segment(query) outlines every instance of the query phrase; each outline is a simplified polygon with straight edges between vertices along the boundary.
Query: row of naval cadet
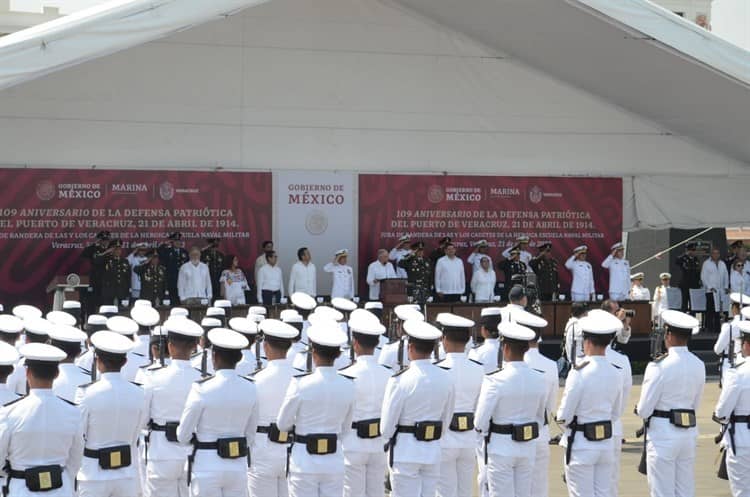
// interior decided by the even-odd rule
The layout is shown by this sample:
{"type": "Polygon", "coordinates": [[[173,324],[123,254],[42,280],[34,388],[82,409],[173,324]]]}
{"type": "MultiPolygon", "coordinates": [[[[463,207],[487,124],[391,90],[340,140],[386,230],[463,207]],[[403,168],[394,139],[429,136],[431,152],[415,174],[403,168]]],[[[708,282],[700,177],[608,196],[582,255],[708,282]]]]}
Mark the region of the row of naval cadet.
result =
{"type": "MultiPolygon", "coordinates": [[[[75,303],[66,305],[68,312],[42,312],[30,306],[17,306],[11,315],[0,315],[0,377],[7,378],[6,404],[0,416],[0,459],[7,462],[3,471],[6,495],[91,496],[384,496],[383,476],[388,472],[393,496],[471,496],[476,472],[482,496],[547,496],[550,428],[558,387],[556,363],[540,355],[537,346],[545,320],[524,310],[523,298],[503,308],[483,308],[480,323],[483,345],[470,347],[472,321],[452,314],[439,314],[433,327],[414,305],[398,306],[398,339],[388,341],[379,317],[380,303],[368,303],[365,310],[344,299],[332,303],[339,309],[321,306],[304,293],[291,296],[296,310],[285,311],[280,320],[264,319],[261,309],[252,308],[247,318],[225,319],[226,302],[218,302],[200,326],[178,309],[161,326],[159,313],[146,303],[135,305],[130,316],[105,316],[118,310],[105,307],[88,319],[84,332],[76,328],[75,303]],[[81,370],[78,365],[93,365],[93,373],[81,370]],[[84,340],[89,348],[79,356],[84,340]]],[[[632,380],[628,358],[609,347],[623,323],[606,311],[594,310],[576,320],[585,354],[568,377],[555,419],[563,428],[565,479],[571,496],[617,496],[622,421],[632,380]]],[[[697,431],[695,414],[705,381],[704,365],[686,347],[699,322],[677,311],[664,311],[666,355],[649,364],[636,412],[646,422],[645,467],[652,496],[692,496],[697,431]]],[[[747,495],[750,444],[748,375],[739,362],[727,375],[715,417],[726,425],[727,467],[733,495],[747,495]]],[[[741,356],[750,354],[750,326],[739,323],[741,356]]]]}

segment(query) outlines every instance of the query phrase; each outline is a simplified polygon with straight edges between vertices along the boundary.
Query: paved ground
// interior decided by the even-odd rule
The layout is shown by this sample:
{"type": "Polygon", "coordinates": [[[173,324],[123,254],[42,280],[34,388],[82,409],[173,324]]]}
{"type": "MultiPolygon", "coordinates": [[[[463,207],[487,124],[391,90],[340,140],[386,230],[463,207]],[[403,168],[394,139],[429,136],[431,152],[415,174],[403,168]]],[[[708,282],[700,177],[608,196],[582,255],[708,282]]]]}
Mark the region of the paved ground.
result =
{"type": "MultiPolygon", "coordinates": [[[[718,382],[714,380],[707,382],[701,406],[697,414],[700,433],[697,452],[696,467],[696,497],[731,497],[727,481],[716,478],[718,449],[713,440],[718,431],[719,425],[711,421],[711,416],[719,395],[718,382]]],[[[638,385],[633,387],[629,403],[630,405],[624,421],[626,443],[623,449],[620,482],[620,497],[643,497],[648,495],[646,477],[637,472],[637,467],[640,460],[643,439],[636,439],[634,433],[641,425],[640,419],[632,413],[632,407],[636,404],[640,394],[640,380],[638,385]]],[[[563,450],[559,447],[551,447],[552,451],[549,477],[551,497],[567,497],[567,492],[561,477],[563,450]]]]}

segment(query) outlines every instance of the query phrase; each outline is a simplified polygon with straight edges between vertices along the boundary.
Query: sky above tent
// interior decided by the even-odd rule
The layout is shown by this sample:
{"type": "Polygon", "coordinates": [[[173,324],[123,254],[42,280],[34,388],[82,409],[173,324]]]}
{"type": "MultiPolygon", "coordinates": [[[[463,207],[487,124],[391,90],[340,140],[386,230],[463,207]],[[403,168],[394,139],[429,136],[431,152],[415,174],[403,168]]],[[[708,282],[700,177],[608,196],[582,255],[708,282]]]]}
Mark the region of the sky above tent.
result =
{"type": "MultiPolygon", "coordinates": [[[[750,0],[714,0],[712,8],[712,25],[714,33],[743,48],[750,51],[750,0]]],[[[69,13],[104,2],[106,0],[11,0],[11,9],[25,11],[41,11],[43,5],[59,7],[62,13],[69,13]]]]}

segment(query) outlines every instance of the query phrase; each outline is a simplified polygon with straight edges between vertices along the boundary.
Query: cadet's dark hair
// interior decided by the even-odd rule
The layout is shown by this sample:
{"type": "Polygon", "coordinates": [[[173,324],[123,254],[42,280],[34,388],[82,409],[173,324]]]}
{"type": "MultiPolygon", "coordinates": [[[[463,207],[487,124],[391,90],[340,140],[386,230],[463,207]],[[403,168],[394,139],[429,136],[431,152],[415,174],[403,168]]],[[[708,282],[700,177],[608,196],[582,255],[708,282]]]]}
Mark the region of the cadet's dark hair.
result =
{"type": "Polygon", "coordinates": [[[498,315],[486,315],[481,317],[480,321],[482,328],[486,329],[491,338],[496,338],[500,335],[497,328],[500,323],[502,319],[501,315],[497,314],[498,315]]]}
{"type": "Polygon", "coordinates": [[[74,359],[80,354],[81,350],[81,346],[79,342],[69,342],[65,341],[51,340],[51,345],[59,348],[65,352],[67,356],[67,359],[74,359]]]}
{"type": "Polygon", "coordinates": [[[48,340],[48,336],[44,335],[41,335],[27,332],[26,335],[26,343],[46,343],[48,340]]]}
{"type": "Polygon", "coordinates": [[[195,346],[198,341],[198,337],[190,337],[183,335],[175,333],[168,333],[167,337],[167,341],[179,346],[185,346],[190,345],[195,346]]]}
{"type": "Polygon", "coordinates": [[[571,317],[579,318],[588,312],[589,308],[588,303],[584,302],[574,302],[571,306],[571,317]]]}
{"type": "Polygon", "coordinates": [[[750,334],[742,333],[740,335],[741,342],[746,342],[750,343],[750,334]]]}
{"type": "Polygon", "coordinates": [[[431,340],[422,340],[411,337],[409,337],[409,343],[413,345],[416,351],[421,354],[428,354],[433,352],[435,344],[435,341],[431,340]]]}
{"type": "Polygon", "coordinates": [[[468,342],[470,337],[470,329],[463,327],[447,327],[447,326],[443,328],[443,334],[446,340],[453,342],[466,344],[468,342]]]}
{"type": "Polygon", "coordinates": [[[262,242],[262,248],[264,248],[270,244],[273,245],[273,241],[269,240],[266,240],[262,242]]]}
{"type": "Polygon", "coordinates": [[[8,376],[13,372],[14,366],[10,365],[6,365],[8,366],[0,366],[0,383],[5,383],[5,380],[6,382],[8,376]]]}
{"type": "Polygon", "coordinates": [[[277,350],[286,352],[290,348],[292,343],[292,339],[284,339],[267,335],[264,335],[264,341],[271,347],[277,350]]]}
{"type": "Polygon", "coordinates": [[[212,351],[221,362],[226,363],[234,367],[242,358],[242,351],[237,349],[226,349],[215,346],[212,346],[212,351]]]}
{"type": "Polygon", "coordinates": [[[45,381],[53,381],[57,376],[59,371],[57,363],[54,363],[42,361],[30,361],[28,360],[24,363],[35,378],[45,381]]]}
{"type": "Polygon", "coordinates": [[[332,347],[320,345],[313,342],[312,347],[313,352],[320,356],[322,358],[327,361],[333,361],[340,356],[341,351],[339,347],[332,347]]]}
{"type": "Polygon", "coordinates": [[[605,347],[610,344],[610,343],[614,337],[614,334],[607,334],[603,335],[595,334],[584,332],[583,335],[583,339],[591,341],[592,344],[599,347],[605,347]]]}
{"type": "Polygon", "coordinates": [[[304,253],[309,249],[306,247],[302,247],[298,249],[297,254],[298,260],[302,260],[304,253]]]}
{"type": "Polygon", "coordinates": [[[529,348],[529,342],[527,341],[504,338],[503,340],[503,344],[508,346],[513,354],[519,356],[524,355],[529,348]]]}
{"type": "Polygon", "coordinates": [[[374,348],[378,345],[379,341],[379,336],[370,335],[361,333],[353,332],[351,337],[358,342],[362,347],[370,349],[374,348]]]}
{"type": "Polygon", "coordinates": [[[106,370],[111,371],[120,371],[127,361],[127,356],[124,354],[113,354],[102,351],[97,350],[96,353],[97,358],[101,361],[106,370]]]}

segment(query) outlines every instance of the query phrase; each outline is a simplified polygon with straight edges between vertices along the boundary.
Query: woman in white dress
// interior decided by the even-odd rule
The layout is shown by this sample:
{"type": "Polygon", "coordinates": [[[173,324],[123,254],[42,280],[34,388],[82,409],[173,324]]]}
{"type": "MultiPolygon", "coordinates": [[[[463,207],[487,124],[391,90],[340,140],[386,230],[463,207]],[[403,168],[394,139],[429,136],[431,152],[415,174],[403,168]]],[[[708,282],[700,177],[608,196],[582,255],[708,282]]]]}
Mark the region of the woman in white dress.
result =
{"type": "Polygon", "coordinates": [[[730,293],[739,293],[746,294],[750,293],[750,289],[747,285],[747,280],[745,277],[744,262],[737,259],[732,262],[732,265],[730,279],[730,293]]]}
{"type": "Polygon", "coordinates": [[[231,255],[226,258],[229,262],[229,267],[223,271],[220,277],[221,290],[223,298],[230,301],[234,305],[246,305],[245,292],[250,289],[249,285],[243,272],[239,267],[239,261],[237,257],[231,255]]]}
{"type": "Polygon", "coordinates": [[[494,290],[496,282],[496,274],[493,269],[489,257],[483,256],[480,261],[480,267],[473,274],[471,281],[471,289],[474,295],[475,302],[484,303],[493,301],[494,295],[494,290]]]}

